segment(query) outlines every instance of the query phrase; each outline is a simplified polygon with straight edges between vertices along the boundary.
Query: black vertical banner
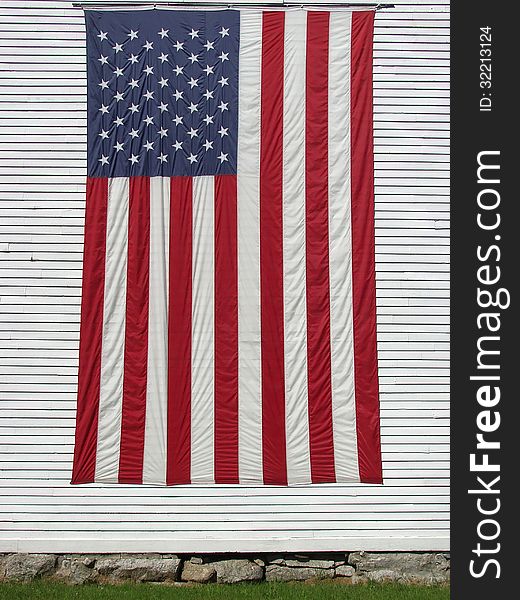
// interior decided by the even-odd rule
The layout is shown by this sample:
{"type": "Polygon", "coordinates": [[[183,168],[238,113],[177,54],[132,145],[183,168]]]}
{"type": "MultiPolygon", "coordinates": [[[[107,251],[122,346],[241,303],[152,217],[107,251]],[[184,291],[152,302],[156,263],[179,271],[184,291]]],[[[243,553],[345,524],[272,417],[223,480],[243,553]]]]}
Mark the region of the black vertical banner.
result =
{"type": "Polygon", "coordinates": [[[520,34],[516,27],[512,3],[456,0],[452,5],[451,167],[452,259],[452,324],[451,328],[452,416],[452,598],[477,600],[514,597],[514,578],[519,571],[515,541],[518,529],[518,498],[520,434],[517,417],[518,391],[513,381],[520,373],[517,281],[520,277],[520,200],[518,186],[513,189],[513,180],[520,175],[520,153],[518,149],[518,42],[520,34]]]}

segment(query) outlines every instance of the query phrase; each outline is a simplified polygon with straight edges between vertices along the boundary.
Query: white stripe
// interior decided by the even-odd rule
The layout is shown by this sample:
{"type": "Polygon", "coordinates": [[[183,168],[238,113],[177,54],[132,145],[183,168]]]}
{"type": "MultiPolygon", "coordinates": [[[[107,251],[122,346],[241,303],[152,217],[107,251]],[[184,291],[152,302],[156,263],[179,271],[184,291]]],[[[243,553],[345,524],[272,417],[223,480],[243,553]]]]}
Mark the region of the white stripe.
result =
{"type": "Polygon", "coordinates": [[[239,388],[239,479],[241,483],[263,483],[262,452],[261,360],[260,311],[260,221],[259,216],[260,106],[262,15],[258,11],[241,12],[240,33],[239,80],[239,120],[237,177],[238,211],[238,318],[239,388]]]}
{"type": "Polygon", "coordinates": [[[143,483],[165,485],[166,481],[167,408],[168,361],[168,318],[169,262],[170,178],[152,177],[150,181],[150,238],[148,350],[146,410],[143,473],[143,483]]]}
{"type": "Polygon", "coordinates": [[[305,161],[305,78],[307,15],[306,11],[290,11],[285,14],[285,40],[283,142],[283,240],[285,385],[287,469],[288,484],[311,484],[308,407],[307,368],[306,271],[306,242],[305,161]]]}
{"type": "Polygon", "coordinates": [[[125,333],[127,278],[129,178],[109,178],[108,192],[105,275],[100,386],[95,482],[118,482],[123,389],[125,333]]]}
{"type": "Polygon", "coordinates": [[[331,12],[329,35],[329,88],[328,92],[329,108],[329,142],[328,146],[329,166],[329,247],[330,281],[331,370],[333,431],[336,478],[337,482],[359,481],[357,446],[355,398],[353,330],[352,315],[352,261],[351,238],[350,181],[350,80],[351,13],[331,12]]]}
{"type": "Polygon", "coordinates": [[[192,347],[191,418],[191,482],[196,483],[212,483],[214,479],[214,177],[205,176],[193,178],[193,201],[192,294],[192,347]]]}

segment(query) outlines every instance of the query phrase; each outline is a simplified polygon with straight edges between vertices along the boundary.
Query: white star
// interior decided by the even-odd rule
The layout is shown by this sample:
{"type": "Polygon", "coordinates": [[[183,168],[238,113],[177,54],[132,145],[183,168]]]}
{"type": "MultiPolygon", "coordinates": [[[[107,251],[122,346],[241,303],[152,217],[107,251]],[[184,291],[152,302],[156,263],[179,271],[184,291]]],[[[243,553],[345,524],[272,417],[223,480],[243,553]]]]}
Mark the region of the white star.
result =
{"type": "Polygon", "coordinates": [[[228,109],[228,104],[230,103],[224,103],[222,100],[220,104],[218,107],[221,111],[222,112],[227,111],[228,109]]]}
{"type": "Polygon", "coordinates": [[[221,137],[227,136],[228,134],[228,128],[224,128],[222,125],[220,129],[218,132],[219,133],[221,137]]]}
{"type": "Polygon", "coordinates": [[[188,83],[190,83],[189,84],[192,90],[193,88],[194,87],[198,87],[198,81],[192,77],[191,77],[188,83]]]}
{"type": "Polygon", "coordinates": [[[174,45],[175,49],[178,51],[182,49],[183,49],[184,43],[177,41],[176,42],[174,45]]]}
{"type": "Polygon", "coordinates": [[[176,100],[178,101],[178,100],[183,98],[183,92],[178,90],[176,90],[174,94],[176,100]]]}
{"type": "Polygon", "coordinates": [[[149,65],[148,65],[144,68],[144,72],[149,75],[152,74],[153,74],[153,67],[149,65]]]}
{"type": "Polygon", "coordinates": [[[105,114],[109,112],[109,110],[107,106],[103,105],[102,104],[99,110],[103,114],[105,114]]]}
{"type": "Polygon", "coordinates": [[[183,73],[183,67],[179,66],[176,66],[174,69],[175,73],[177,76],[183,73]]]}
{"type": "Polygon", "coordinates": [[[128,111],[129,109],[132,113],[136,113],[139,109],[139,105],[133,104],[129,107],[128,111]]]}
{"type": "Polygon", "coordinates": [[[138,62],[138,57],[133,54],[131,54],[130,58],[128,60],[133,64],[138,62]]]}
{"type": "Polygon", "coordinates": [[[114,74],[118,77],[123,75],[123,70],[118,67],[116,67],[115,71],[114,69],[114,74]]]}
{"type": "Polygon", "coordinates": [[[183,117],[176,115],[174,119],[172,120],[174,121],[176,125],[178,125],[182,124],[183,120],[183,117]]]}
{"type": "Polygon", "coordinates": [[[101,55],[99,59],[97,60],[101,62],[101,64],[108,64],[108,58],[102,55],[101,55]]]}
{"type": "Polygon", "coordinates": [[[116,54],[122,51],[123,50],[123,46],[120,44],[116,43],[113,47],[113,50],[115,50],[116,54]]]}
{"type": "Polygon", "coordinates": [[[159,131],[159,135],[162,137],[166,136],[168,131],[169,130],[161,128],[159,131]]]}
{"type": "Polygon", "coordinates": [[[127,34],[130,38],[131,39],[137,39],[138,35],[138,31],[129,30],[131,31],[129,32],[131,33],[127,34]]]}
{"type": "Polygon", "coordinates": [[[112,122],[117,126],[124,125],[124,122],[122,118],[118,117],[116,117],[116,119],[112,122]]]}
{"type": "Polygon", "coordinates": [[[98,134],[103,139],[107,139],[109,137],[109,133],[107,131],[103,130],[98,134]]]}
{"type": "Polygon", "coordinates": [[[229,53],[226,53],[222,52],[219,56],[218,58],[223,62],[230,59],[228,57],[229,53]]]}
{"type": "Polygon", "coordinates": [[[176,140],[177,141],[173,144],[172,145],[175,149],[176,151],[181,149],[182,147],[182,142],[180,142],[176,140]]]}
{"type": "Polygon", "coordinates": [[[191,154],[190,155],[188,158],[188,159],[192,165],[193,162],[198,162],[196,156],[197,155],[191,154]]]}
{"type": "Polygon", "coordinates": [[[148,91],[144,94],[144,98],[145,96],[147,100],[149,100],[153,99],[153,96],[154,92],[149,90],[146,90],[148,91]]]}
{"type": "Polygon", "coordinates": [[[147,51],[153,49],[153,42],[146,41],[144,45],[143,44],[143,48],[147,50],[147,51]]]}
{"type": "Polygon", "coordinates": [[[192,102],[193,103],[190,103],[189,107],[188,107],[191,113],[195,112],[199,112],[198,111],[197,105],[192,102]]]}
{"type": "Polygon", "coordinates": [[[198,134],[196,129],[192,128],[187,132],[189,136],[193,139],[194,137],[198,137],[198,134]]]}
{"type": "Polygon", "coordinates": [[[134,79],[130,79],[132,80],[129,82],[130,87],[134,88],[137,87],[138,87],[138,80],[134,79]]]}
{"type": "Polygon", "coordinates": [[[137,163],[139,159],[139,155],[136,155],[132,154],[130,158],[128,160],[133,164],[137,163]]]}
{"type": "Polygon", "coordinates": [[[191,36],[192,40],[196,37],[199,37],[198,32],[199,34],[199,30],[196,30],[192,29],[189,35],[191,36]]]}
{"type": "Polygon", "coordinates": [[[129,134],[132,138],[135,138],[139,136],[138,130],[132,129],[129,134]]]}
{"type": "Polygon", "coordinates": [[[159,60],[163,63],[168,60],[168,54],[161,53],[160,57],[159,55],[159,60]]]}
{"type": "Polygon", "coordinates": [[[114,145],[114,149],[118,152],[122,150],[123,150],[124,144],[124,142],[118,143],[120,142],[116,142],[116,145],[114,145]]]}
{"type": "Polygon", "coordinates": [[[116,92],[115,96],[114,94],[114,99],[118,102],[124,99],[123,93],[119,92],[116,92]]]}
{"type": "Polygon", "coordinates": [[[207,40],[205,45],[204,46],[208,52],[210,49],[214,49],[214,42],[207,40]]]}
{"type": "Polygon", "coordinates": [[[165,104],[161,102],[161,104],[159,105],[159,109],[162,113],[163,112],[167,110],[168,104],[165,104]]]}
{"type": "Polygon", "coordinates": [[[154,118],[148,115],[144,120],[144,122],[148,125],[152,125],[154,122],[154,118]]]}
{"type": "Polygon", "coordinates": [[[193,65],[194,63],[199,61],[198,57],[199,56],[192,53],[191,53],[190,57],[187,59],[190,60],[193,65]]]}
{"type": "Polygon", "coordinates": [[[102,89],[108,89],[108,82],[103,80],[98,84],[102,89]]]}
{"type": "Polygon", "coordinates": [[[101,40],[99,41],[107,40],[107,32],[100,31],[100,33],[96,36],[101,40]]]}
{"type": "Polygon", "coordinates": [[[204,146],[206,151],[210,150],[208,149],[213,149],[213,141],[210,141],[206,139],[205,143],[202,145],[204,146]]]}
{"type": "Polygon", "coordinates": [[[229,85],[228,83],[228,79],[230,78],[225,78],[222,76],[220,80],[218,82],[223,88],[225,85],[229,85]]]}
{"type": "Polygon", "coordinates": [[[161,78],[158,83],[162,87],[166,86],[168,82],[168,79],[162,78],[161,78]]]}
{"type": "Polygon", "coordinates": [[[228,161],[228,154],[224,154],[222,151],[218,157],[218,158],[221,162],[221,165],[224,161],[228,161]]]}
{"type": "Polygon", "coordinates": [[[107,165],[109,164],[109,160],[107,156],[102,155],[100,159],[98,159],[99,163],[100,161],[102,165],[107,165]]]}
{"type": "Polygon", "coordinates": [[[167,155],[163,154],[161,154],[156,158],[162,162],[166,162],[167,160],[167,155]]]}
{"type": "Polygon", "coordinates": [[[160,35],[163,40],[168,34],[169,30],[165,30],[163,27],[158,33],[158,35],[160,35]]]}
{"type": "Polygon", "coordinates": [[[147,141],[144,145],[147,151],[153,150],[153,148],[154,142],[147,141]]]}
{"type": "Polygon", "coordinates": [[[205,69],[202,70],[206,73],[206,75],[213,74],[214,72],[214,66],[207,65],[205,69]]]}
{"type": "Polygon", "coordinates": [[[214,91],[206,90],[206,91],[203,95],[206,99],[207,100],[212,99],[214,95],[214,91]]]}
{"type": "Polygon", "coordinates": [[[202,120],[207,124],[205,125],[213,124],[214,120],[214,117],[207,114],[206,113],[206,117],[202,120]]]}
{"type": "Polygon", "coordinates": [[[225,29],[227,28],[222,27],[222,28],[219,32],[223,39],[225,36],[229,36],[229,28],[225,29]]]}

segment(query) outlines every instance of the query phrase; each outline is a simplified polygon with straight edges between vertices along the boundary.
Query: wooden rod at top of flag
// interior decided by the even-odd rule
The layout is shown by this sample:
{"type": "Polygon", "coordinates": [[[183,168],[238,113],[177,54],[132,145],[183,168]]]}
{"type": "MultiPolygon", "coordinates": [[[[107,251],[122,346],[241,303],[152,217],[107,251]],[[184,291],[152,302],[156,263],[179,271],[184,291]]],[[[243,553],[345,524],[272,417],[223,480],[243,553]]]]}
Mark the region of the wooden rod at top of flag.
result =
{"type": "Polygon", "coordinates": [[[332,2],[328,3],[314,2],[243,2],[243,3],[231,2],[135,2],[130,1],[124,2],[99,2],[99,0],[86,0],[82,2],[72,2],[73,7],[88,8],[103,8],[112,9],[120,7],[151,8],[170,7],[179,8],[183,7],[194,8],[254,8],[302,8],[309,7],[331,8],[372,9],[376,11],[384,9],[390,9],[395,8],[395,4],[379,3],[339,3],[332,2]]]}

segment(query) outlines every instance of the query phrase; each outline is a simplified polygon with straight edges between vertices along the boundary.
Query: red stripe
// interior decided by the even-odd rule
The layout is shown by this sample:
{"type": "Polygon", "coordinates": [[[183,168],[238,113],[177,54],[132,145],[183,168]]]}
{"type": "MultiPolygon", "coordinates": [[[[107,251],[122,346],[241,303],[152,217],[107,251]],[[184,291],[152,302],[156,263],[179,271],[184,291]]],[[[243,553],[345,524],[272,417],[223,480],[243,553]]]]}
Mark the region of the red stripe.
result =
{"type": "Polygon", "coordinates": [[[148,177],[132,177],[129,184],[128,249],[124,369],[119,474],[119,483],[142,483],[145,429],[147,374],[149,299],[149,253],[150,231],[150,181],[148,177]]]}
{"type": "Polygon", "coordinates": [[[332,412],[330,325],[328,199],[328,56],[329,12],[308,12],[307,24],[306,103],[306,272],[307,298],[307,345],[309,426],[311,474],[313,483],[334,482],[335,477],[332,412]]]}
{"type": "Polygon", "coordinates": [[[192,304],[192,179],[188,177],[171,177],[170,210],[170,257],[169,308],[168,359],[168,434],[167,485],[190,483],[191,471],[191,366],[192,304]]]}
{"type": "Polygon", "coordinates": [[[263,12],[261,98],[260,196],[260,263],[261,309],[262,418],[263,466],[264,484],[287,484],[285,425],[284,345],[283,304],[283,247],[282,214],[283,108],[284,60],[284,12],[263,12]]]}
{"type": "Polygon", "coordinates": [[[94,481],[95,475],[99,401],[101,363],[105,269],[107,209],[108,195],[108,180],[104,178],[88,178],[86,192],[83,275],[80,335],[78,392],[75,443],[72,484],[90,483],[94,481]]]}
{"type": "Polygon", "coordinates": [[[354,12],[352,17],[351,80],[351,156],[353,292],[354,353],[357,438],[360,481],[367,483],[382,483],[382,474],[380,440],[376,324],[375,253],[374,218],[373,139],[372,123],[373,119],[372,80],[373,27],[374,12],[354,12]]]}
{"type": "Polygon", "coordinates": [[[215,177],[215,325],[214,334],[215,378],[214,382],[215,437],[215,483],[239,483],[238,466],[238,284],[237,261],[237,198],[236,177],[229,175],[215,177]]]}

